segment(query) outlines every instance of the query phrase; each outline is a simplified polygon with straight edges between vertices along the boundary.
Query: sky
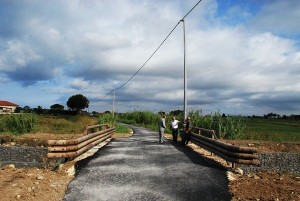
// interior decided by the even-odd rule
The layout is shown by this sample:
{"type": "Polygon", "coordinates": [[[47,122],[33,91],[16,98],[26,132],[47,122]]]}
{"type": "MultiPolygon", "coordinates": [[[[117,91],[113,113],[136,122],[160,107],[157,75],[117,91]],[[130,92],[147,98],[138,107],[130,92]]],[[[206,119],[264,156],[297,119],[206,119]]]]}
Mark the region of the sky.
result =
{"type": "MultiPolygon", "coordinates": [[[[54,0],[0,0],[0,100],[10,101],[22,107],[26,106],[48,108],[55,103],[65,105],[71,95],[82,94],[89,99],[89,111],[103,112],[112,110],[113,104],[116,112],[124,112],[136,110],[144,110],[156,112],[183,109],[184,87],[184,69],[183,26],[182,21],[150,60],[143,66],[146,61],[176,25],[199,0],[72,0],[68,1],[54,0]],[[115,92],[115,98],[111,92],[124,84],[126,84],[115,92]],[[141,67],[143,68],[131,79],[130,79],[141,67]]],[[[283,115],[300,114],[300,5],[298,0],[202,0],[185,19],[187,87],[187,111],[199,110],[206,114],[217,112],[233,115],[263,115],[271,112],[283,115]]]]}

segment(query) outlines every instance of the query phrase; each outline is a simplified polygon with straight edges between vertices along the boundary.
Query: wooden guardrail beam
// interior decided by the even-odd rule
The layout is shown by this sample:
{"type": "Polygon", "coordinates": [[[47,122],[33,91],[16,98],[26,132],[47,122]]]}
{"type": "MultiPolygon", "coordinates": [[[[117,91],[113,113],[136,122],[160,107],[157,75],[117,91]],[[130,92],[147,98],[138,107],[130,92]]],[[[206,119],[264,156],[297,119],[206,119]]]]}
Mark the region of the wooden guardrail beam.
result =
{"type": "Polygon", "coordinates": [[[97,129],[98,132],[100,127],[105,127],[107,129],[108,128],[108,124],[98,124],[96,125],[90,126],[86,126],[86,131],[84,132],[88,135],[90,132],[89,131],[94,128],[98,128],[97,129]]]}
{"type": "Polygon", "coordinates": [[[227,161],[229,161],[233,163],[260,166],[260,162],[259,162],[257,153],[257,148],[249,147],[237,146],[221,142],[215,139],[208,138],[195,133],[191,133],[191,139],[194,143],[215,154],[219,156],[227,161]]]}
{"type": "Polygon", "coordinates": [[[64,158],[75,157],[81,154],[94,146],[107,139],[110,138],[115,131],[115,128],[107,128],[108,125],[106,124],[99,124],[92,126],[88,126],[88,129],[104,126],[106,127],[106,129],[104,130],[89,134],[76,139],[66,140],[48,140],[48,146],[49,144],[47,156],[49,158],[64,158]]]}
{"type": "Polygon", "coordinates": [[[102,131],[100,131],[87,135],[81,137],[76,139],[66,140],[49,140],[47,141],[48,145],[75,145],[79,143],[89,139],[106,132],[113,130],[115,128],[110,128],[102,131]]]}
{"type": "Polygon", "coordinates": [[[47,157],[50,158],[66,158],[75,157],[80,155],[91,148],[107,139],[111,137],[112,136],[108,135],[106,136],[101,138],[96,141],[93,142],[83,147],[82,148],[75,151],[59,152],[53,152],[47,153],[47,157]]]}
{"type": "Polygon", "coordinates": [[[76,145],[72,145],[58,146],[52,146],[48,147],[48,151],[51,152],[55,152],[72,151],[77,150],[88,144],[105,136],[113,133],[115,131],[109,131],[109,132],[96,136],[95,137],[88,140],[82,142],[76,145]]]}
{"type": "Polygon", "coordinates": [[[210,143],[215,144],[221,147],[229,150],[232,151],[244,153],[257,153],[257,148],[251,147],[236,146],[234,145],[228,144],[212,139],[199,135],[197,135],[193,133],[191,133],[191,135],[202,140],[210,143]]]}
{"type": "Polygon", "coordinates": [[[194,140],[193,142],[198,145],[211,152],[217,155],[225,160],[233,163],[249,165],[260,166],[260,163],[258,159],[245,160],[245,159],[231,157],[223,153],[223,152],[206,145],[203,143],[194,140]]]}

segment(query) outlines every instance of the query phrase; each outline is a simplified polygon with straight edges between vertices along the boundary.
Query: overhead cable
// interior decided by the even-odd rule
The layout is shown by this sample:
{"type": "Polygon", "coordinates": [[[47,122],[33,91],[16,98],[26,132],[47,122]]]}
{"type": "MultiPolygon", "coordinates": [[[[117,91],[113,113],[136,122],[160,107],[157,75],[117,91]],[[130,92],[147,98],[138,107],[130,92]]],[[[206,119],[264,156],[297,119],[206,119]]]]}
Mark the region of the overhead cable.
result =
{"type": "Polygon", "coordinates": [[[182,19],[178,21],[178,22],[170,32],[160,44],[156,49],[144,63],[129,79],[120,86],[112,90],[104,96],[101,100],[103,100],[103,99],[114,91],[118,90],[125,86],[128,82],[134,78],[138,73],[148,62],[155,54],[165,42],[177,27],[180,23],[181,22],[190,14],[193,10],[202,0],[199,0],[186,14],[182,19]]]}

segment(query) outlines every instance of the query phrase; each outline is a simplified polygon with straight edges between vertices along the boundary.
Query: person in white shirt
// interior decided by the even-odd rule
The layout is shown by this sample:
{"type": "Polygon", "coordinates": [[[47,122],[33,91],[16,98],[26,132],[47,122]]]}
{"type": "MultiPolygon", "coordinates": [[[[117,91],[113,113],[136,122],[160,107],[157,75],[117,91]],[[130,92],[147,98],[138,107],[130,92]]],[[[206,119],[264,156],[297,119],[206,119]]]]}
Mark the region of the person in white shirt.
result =
{"type": "Polygon", "coordinates": [[[181,121],[176,120],[176,116],[173,116],[171,123],[171,127],[173,139],[174,142],[177,142],[178,130],[178,123],[181,121]]]}

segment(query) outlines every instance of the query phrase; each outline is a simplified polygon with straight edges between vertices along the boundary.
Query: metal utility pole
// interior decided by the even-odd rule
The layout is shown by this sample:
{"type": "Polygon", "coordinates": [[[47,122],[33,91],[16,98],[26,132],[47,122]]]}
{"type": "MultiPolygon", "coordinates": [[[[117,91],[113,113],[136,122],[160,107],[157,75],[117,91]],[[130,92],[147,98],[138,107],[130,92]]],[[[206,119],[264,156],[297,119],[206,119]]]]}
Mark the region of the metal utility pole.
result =
{"type": "Polygon", "coordinates": [[[186,63],[186,47],[185,32],[185,23],[184,19],[180,20],[183,22],[183,34],[184,50],[184,109],[183,107],[184,111],[184,121],[187,117],[187,96],[186,98],[187,94],[186,92],[187,90],[187,78],[186,80],[187,76],[186,63]]]}
{"type": "Polygon", "coordinates": [[[113,90],[113,105],[112,110],[112,114],[113,118],[114,116],[115,107],[114,109],[115,100],[115,90],[113,90]]]}

